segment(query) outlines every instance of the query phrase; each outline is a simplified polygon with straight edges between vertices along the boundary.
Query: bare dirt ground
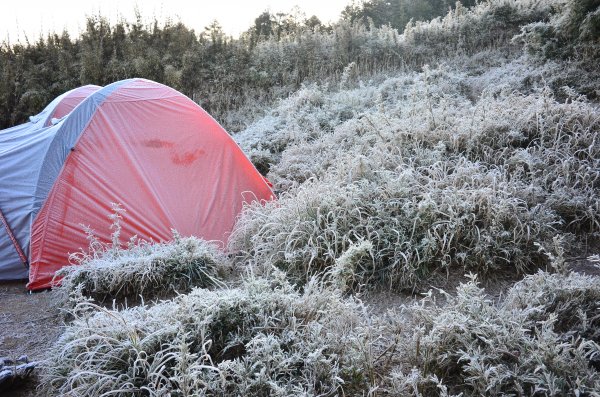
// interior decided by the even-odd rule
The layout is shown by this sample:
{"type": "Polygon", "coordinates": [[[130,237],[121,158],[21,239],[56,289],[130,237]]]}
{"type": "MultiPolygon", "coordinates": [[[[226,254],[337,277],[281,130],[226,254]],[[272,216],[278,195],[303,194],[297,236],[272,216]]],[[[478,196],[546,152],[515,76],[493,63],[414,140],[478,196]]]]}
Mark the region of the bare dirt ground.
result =
{"type": "MultiPolygon", "coordinates": [[[[30,362],[43,360],[48,349],[60,335],[62,320],[54,294],[50,290],[32,294],[28,293],[25,288],[26,281],[0,283],[0,357],[8,357],[14,359],[26,354],[30,362]]],[[[40,395],[35,388],[38,382],[35,373],[26,383],[9,385],[0,391],[0,396],[13,397],[32,397],[40,395]]]]}

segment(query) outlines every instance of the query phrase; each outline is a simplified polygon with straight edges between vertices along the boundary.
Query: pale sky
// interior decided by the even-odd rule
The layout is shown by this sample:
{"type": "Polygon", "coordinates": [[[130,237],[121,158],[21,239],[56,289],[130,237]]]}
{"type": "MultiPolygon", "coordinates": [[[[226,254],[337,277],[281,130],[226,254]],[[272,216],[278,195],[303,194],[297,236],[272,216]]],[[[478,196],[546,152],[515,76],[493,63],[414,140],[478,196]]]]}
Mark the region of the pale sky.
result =
{"type": "Polygon", "coordinates": [[[0,3],[0,42],[10,39],[10,43],[23,42],[26,35],[31,42],[35,42],[41,34],[45,37],[48,32],[62,32],[65,27],[74,38],[85,28],[85,15],[104,15],[113,23],[122,17],[132,22],[136,5],[146,21],[156,18],[161,22],[170,17],[174,21],[181,21],[198,33],[213,20],[218,20],[227,34],[235,36],[250,27],[256,17],[266,9],[273,13],[282,12],[290,13],[296,5],[308,16],[315,15],[324,23],[337,20],[342,10],[352,0],[186,0],[99,0],[95,1],[77,0],[49,0],[41,1],[14,0],[0,3]]]}

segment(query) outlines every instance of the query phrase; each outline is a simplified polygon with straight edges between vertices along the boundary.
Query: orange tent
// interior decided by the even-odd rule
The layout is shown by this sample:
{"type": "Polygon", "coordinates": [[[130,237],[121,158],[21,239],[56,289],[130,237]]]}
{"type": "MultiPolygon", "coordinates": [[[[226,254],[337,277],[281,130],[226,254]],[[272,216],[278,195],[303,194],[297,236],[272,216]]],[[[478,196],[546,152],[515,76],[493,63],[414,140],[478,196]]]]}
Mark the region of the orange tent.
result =
{"type": "MultiPolygon", "coordinates": [[[[43,159],[34,162],[31,181],[33,194],[29,197],[27,211],[22,215],[26,221],[13,219],[16,212],[0,207],[8,221],[7,234],[19,235],[11,225],[30,226],[28,239],[16,239],[29,261],[29,290],[51,287],[54,273],[68,263],[69,253],[88,247],[83,227],[88,226],[103,240],[108,241],[110,237],[107,217],[111,212],[112,203],[118,203],[128,212],[121,224],[124,239],[135,235],[144,239],[158,241],[170,239],[173,228],[183,235],[192,235],[225,243],[244,204],[256,200],[272,200],[274,195],[265,180],[223,128],[209,115],[186,96],[166,86],[144,79],[132,79],[114,83],[90,94],[61,120],[36,132],[39,136],[36,153],[43,153],[43,159]]],[[[7,259],[0,257],[0,270],[7,259]]],[[[3,155],[0,150],[0,164],[3,168],[3,155]]],[[[21,167],[33,167],[25,162],[21,167]]],[[[0,229],[0,244],[4,237],[0,229]]]]}

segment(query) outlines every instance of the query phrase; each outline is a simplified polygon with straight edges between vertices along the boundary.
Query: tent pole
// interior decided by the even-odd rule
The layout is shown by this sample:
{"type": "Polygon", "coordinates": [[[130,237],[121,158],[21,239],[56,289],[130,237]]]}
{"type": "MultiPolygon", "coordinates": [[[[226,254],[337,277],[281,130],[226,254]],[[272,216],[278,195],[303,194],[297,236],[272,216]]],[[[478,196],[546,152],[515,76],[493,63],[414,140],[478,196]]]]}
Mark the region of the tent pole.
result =
{"type": "Polygon", "coordinates": [[[29,268],[28,260],[13,233],[1,209],[0,210],[0,221],[4,226],[8,235],[14,246],[25,268],[29,268]]]}

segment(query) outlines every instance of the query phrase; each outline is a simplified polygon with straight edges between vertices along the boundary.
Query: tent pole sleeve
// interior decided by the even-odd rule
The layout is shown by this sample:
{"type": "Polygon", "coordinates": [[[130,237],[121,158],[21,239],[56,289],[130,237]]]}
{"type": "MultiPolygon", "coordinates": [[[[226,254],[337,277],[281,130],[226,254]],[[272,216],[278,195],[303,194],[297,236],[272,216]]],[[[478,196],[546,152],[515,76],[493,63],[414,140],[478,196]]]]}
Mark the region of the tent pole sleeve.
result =
{"type": "Polygon", "coordinates": [[[14,235],[1,209],[0,210],[0,221],[4,226],[8,235],[14,246],[24,266],[27,268],[29,267],[27,258],[24,253],[22,249],[14,235]]]}

